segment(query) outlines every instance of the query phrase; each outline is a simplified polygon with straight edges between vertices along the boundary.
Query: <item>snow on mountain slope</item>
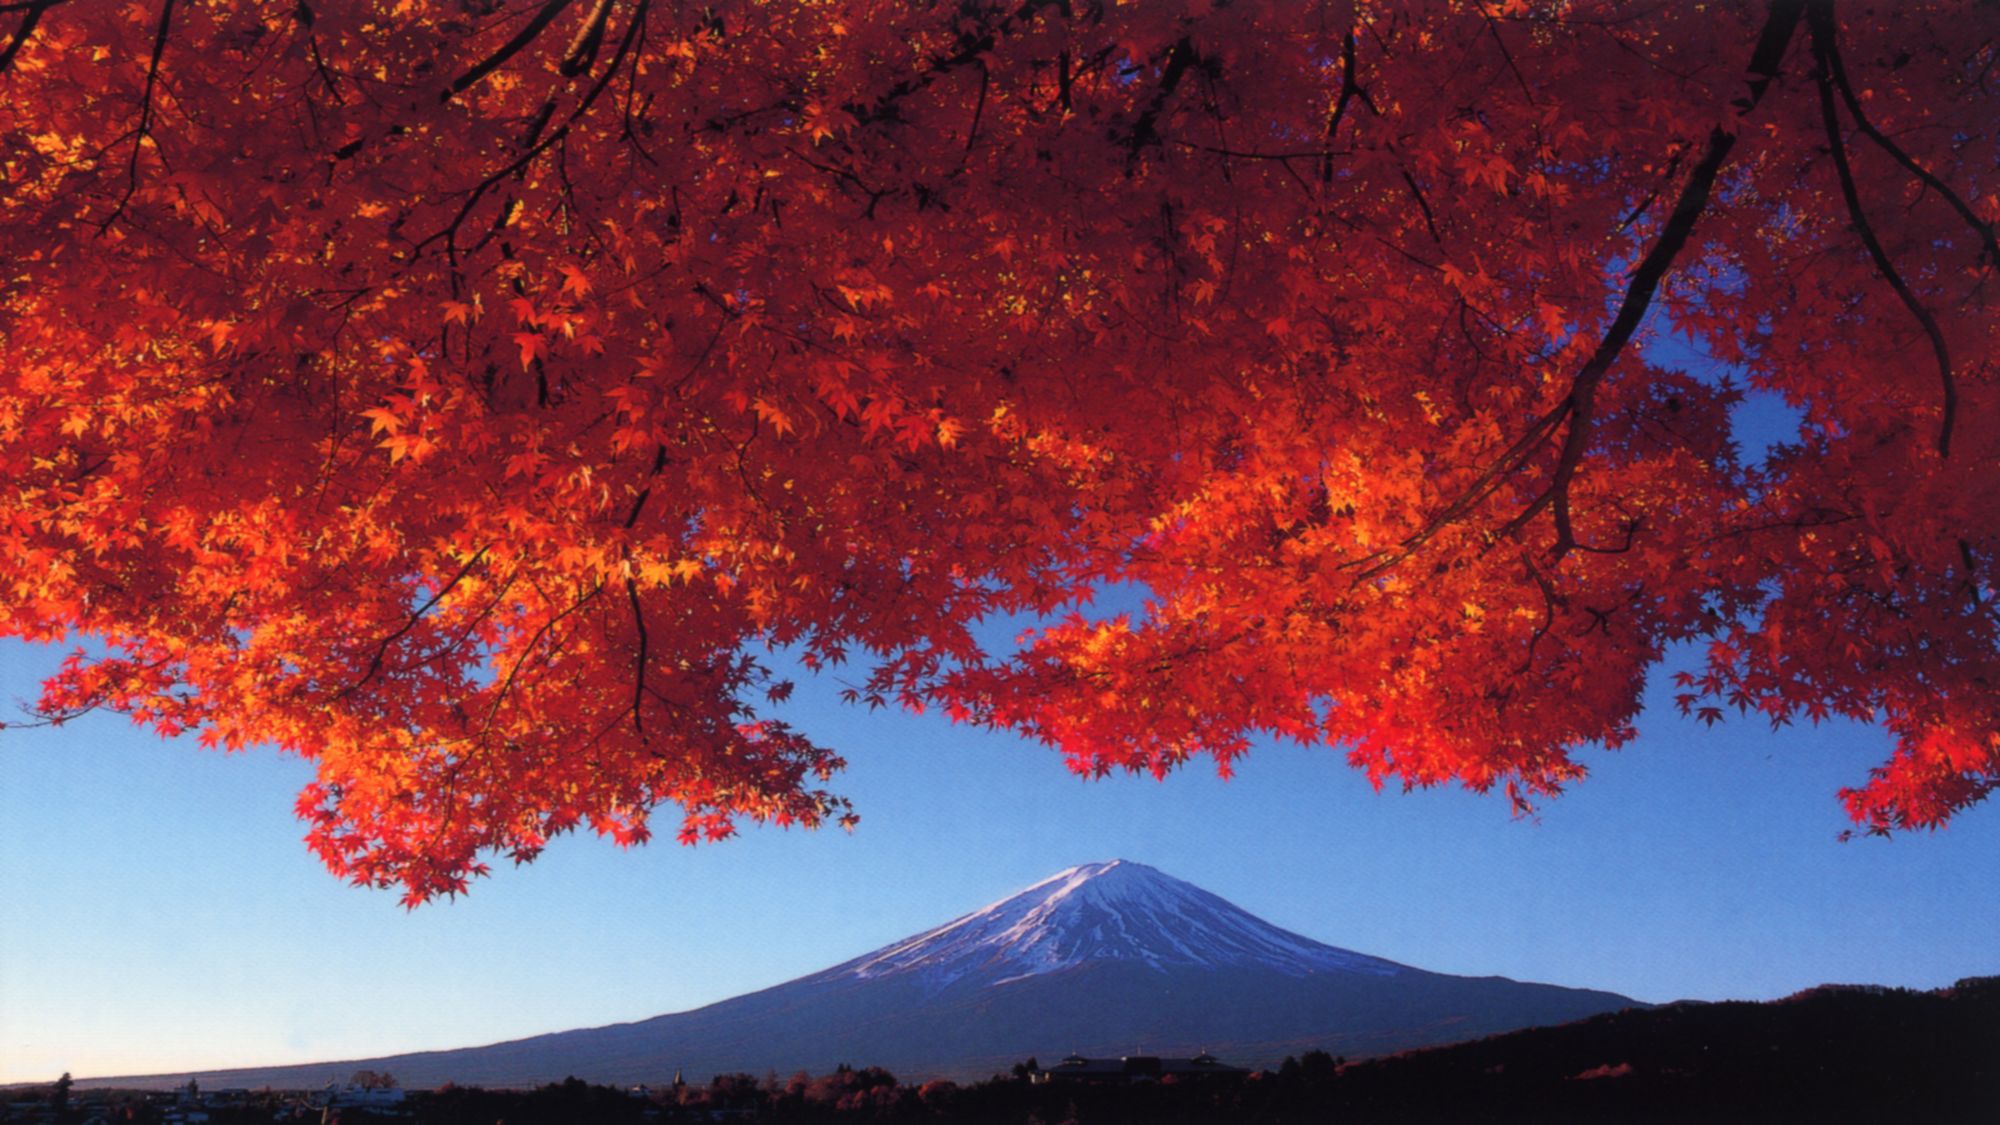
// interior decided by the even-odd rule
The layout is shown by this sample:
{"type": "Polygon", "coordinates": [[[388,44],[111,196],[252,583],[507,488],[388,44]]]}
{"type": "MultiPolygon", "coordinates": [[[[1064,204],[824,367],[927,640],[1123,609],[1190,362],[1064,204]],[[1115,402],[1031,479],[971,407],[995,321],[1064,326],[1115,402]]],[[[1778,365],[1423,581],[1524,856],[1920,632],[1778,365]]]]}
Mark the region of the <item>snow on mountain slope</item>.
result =
{"type": "Polygon", "coordinates": [[[1116,860],[1069,868],[1002,901],[827,971],[821,979],[855,978],[864,980],[909,975],[936,989],[970,977],[992,986],[1093,962],[1136,962],[1161,971],[1169,967],[1261,967],[1296,977],[1324,971],[1392,976],[1405,968],[1388,961],[1328,946],[1272,926],[1213,894],[1142,864],[1116,860]]]}

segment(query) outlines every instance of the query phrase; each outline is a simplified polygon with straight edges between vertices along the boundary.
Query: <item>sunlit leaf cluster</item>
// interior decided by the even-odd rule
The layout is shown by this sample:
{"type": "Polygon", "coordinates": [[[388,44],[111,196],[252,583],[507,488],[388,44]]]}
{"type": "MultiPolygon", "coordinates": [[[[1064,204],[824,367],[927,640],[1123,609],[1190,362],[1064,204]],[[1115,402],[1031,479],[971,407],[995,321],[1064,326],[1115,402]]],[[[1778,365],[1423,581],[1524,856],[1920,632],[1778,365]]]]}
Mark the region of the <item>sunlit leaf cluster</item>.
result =
{"type": "Polygon", "coordinates": [[[1582,776],[1578,750],[1629,741],[1647,674],[1677,642],[1703,646],[1680,705],[1703,720],[1861,718],[1895,732],[1895,756],[1843,795],[1862,830],[1935,827],[2000,783],[1994,564],[2000,556],[2000,283],[2000,18],[1990,4],[1393,3],[1260,0],[668,3],[663,0],[29,0],[0,7],[0,635],[79,646],[39,703],[51,721],[102,707],[225,749],[273,743],[318,765],[298,808],[334,871],[424,900],[579,826],[636,842],[667,807],[686,841],[726,837],[741,818],[804,826],[852,819],[829,785],[842,759],[776,719],[772,645],[849,680],[855,703],[936,709],[1048,742],[1083,774],[1230,763],[1261,738],[1336,747],[1379,783],[1500,788],[1524,805],[1582,776]],[[1747,394],[1789,403],[1803,422],[1767,456],[1731,429],[1747,394]],[[1142,611],[1093,613],[1095,592],[1140,590],[1142,611]],[[1018,649],[990,647],[996,620],[1032,622],[1018,649]]]}

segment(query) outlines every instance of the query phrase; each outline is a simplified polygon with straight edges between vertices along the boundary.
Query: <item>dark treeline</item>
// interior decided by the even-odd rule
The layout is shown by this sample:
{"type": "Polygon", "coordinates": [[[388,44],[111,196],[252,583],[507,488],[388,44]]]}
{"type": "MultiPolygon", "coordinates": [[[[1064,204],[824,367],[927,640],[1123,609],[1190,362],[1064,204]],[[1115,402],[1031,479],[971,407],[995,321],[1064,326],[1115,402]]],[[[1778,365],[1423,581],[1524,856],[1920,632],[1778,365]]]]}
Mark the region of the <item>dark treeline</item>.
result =
{"type": "MultiPolygon", "coordinates": [[[[719,1075],[704,1083],[635,1091],[594,1086],[575,1079],[526,1092],[454,1088],[409,1093],[394,1109],[316,1108],[296,1095],[267,1094],[208,1109],[212,1125],[254,1125],[283,1120],[339,1120],[348,1125],[389,1119],[439,1125],[673,1124],[706,1121],[831,1123],[955,1121],[999,1125],[1143,1125],[1438,1122],[1988,1122],[2000,1120],[2000,978],[1981,978],[1935,992],[1829,986],[1771,1003],[1682,1004],[1622,1012],[1445,1047],[1350,1063],[1315,1050],[1249,1077],[1109,1085],[1031,1082],[1032,1060],[985,1082],[903,1084],[882,1068],[842,1068],[827,1076],[719,1075]]],[[[106,1120],[163,1121],[158,1101],[129,1097],[104,1104],[106,1120]]],[[[26,1119],[20,1092],[0,1117],[26,1119]]],[[[68,1105],[63,1116],[80,1122],[79,1107],[68,1105]]]]}

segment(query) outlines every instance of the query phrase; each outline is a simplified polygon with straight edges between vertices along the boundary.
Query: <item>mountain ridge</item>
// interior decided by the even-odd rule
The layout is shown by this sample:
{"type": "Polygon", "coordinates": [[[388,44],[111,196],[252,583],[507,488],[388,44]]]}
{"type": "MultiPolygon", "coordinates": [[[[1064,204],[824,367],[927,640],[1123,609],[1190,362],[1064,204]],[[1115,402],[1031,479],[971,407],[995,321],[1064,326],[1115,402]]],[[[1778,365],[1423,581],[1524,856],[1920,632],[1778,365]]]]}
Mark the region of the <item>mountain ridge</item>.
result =
{"type": "Polygon", "coordinates": [[[576,1076],[594,1082],[661,1083],[678,1073],[830,1071],[842,1063],[884,1066],[902,1077],[980,1078],[1031,1055],[1193,1054],[1206,1049],[1237,1065],[1272,1065],[1285,1055],[1315,1048],[1359,1058],[1645,1005],[1618,994],[1485,977],[1439,974],[1319,942],[1269,924],[1213,894],[1143,864],[1114,860],[1072,867],[966,915],[806,976],[682,1012],[483,1045],[353,1060],[87,1080],[87,1085],[177,1086],[194,1077],[205,1086],[317,1087],[363,1068],[392,1073],[408,1088],[440,1084],[525,1086],[576,1076]]]}

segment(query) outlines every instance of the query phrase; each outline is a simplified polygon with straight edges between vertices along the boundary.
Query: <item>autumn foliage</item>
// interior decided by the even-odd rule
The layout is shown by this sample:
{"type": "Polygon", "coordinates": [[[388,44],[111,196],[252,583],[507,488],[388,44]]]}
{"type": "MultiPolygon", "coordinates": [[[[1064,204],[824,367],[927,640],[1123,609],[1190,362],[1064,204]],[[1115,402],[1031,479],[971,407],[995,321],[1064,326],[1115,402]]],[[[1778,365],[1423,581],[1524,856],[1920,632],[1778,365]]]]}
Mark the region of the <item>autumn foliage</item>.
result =
{"type": "Polygon", "coordinates": [[[574,826],[639,840],[657,806],[679,806],[684,839],[725,836],[737,817],[810,825],[850,816],[825,786],[841,759],[770,716],[772,645],[816,669],[847,662],[861,702],[933,708],[1049,742],[1083,773],[1232,761],[1260,736],[1339,746],[1377,781],[1500,787],[1526,802],[1582,775],[1577,749],[1628,740],[1645,676],[1678,641],[1706,646],[1681,698],[1694,716],[1878,720],[1898,737],[1894,756],[1843,796],[1863,830],[1937,826],[2000,782],[1995,560],[2000,560],[2000,376],[1994,358],[2000,18],[1992,4],[1309,3],[1304,0],[665,3],[654,0],[15,0],[0,19],[0,635],[80,646],[39,702],[51,719],[104,707],[226,749],[271,742],[318,763],[299,809],[333,870],[422,900],[574,826]],[[1803,422],[1767,456],[1733,437],[1732,412],[1750,393],[1791,404],[1803,422]],[[1012,616],[1034,623],[1017,650],[982,646],[976,625],[1012,616]],[[1143,613],[1092,614],[1093,590],[1143,590],[1143,613]]]}

